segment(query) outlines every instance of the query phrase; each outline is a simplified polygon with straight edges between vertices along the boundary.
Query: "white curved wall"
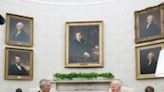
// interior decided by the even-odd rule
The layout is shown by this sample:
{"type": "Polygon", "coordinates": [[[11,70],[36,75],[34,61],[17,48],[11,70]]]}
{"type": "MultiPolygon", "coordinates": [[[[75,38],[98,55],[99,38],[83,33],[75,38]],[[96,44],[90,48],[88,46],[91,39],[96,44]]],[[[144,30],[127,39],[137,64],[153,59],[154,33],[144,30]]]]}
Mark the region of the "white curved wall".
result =
{"type": "MultiPolygon", "coordinates": [[[[0,0],[0,12],[4,17],[7,12],[21,15],[34,17],[34,45],[32,49],[34,49],[34,77],[32,81],[24,81],[4,80],[4,53],[5,45],[5,25],[0,26],[0,62],[0,92],[13,92],[16,88],[20,87],[25,91],[23,92],[28,92],[29,88],[33,88],[38,86],[38,81],[43,78],[53,79],[52,78],[53,73],[58,72],[86,71],[90,72],[91,71],[106,72],[110,71],[118,78],[122,81],[124,85],[134,88],[136,92],[144,92],[144,88],[148,85],[152,85],[156,88],[156,92],[163,92],[164,88],[164,79],[140,80],[135,80],[135,53],[134,49],[135,45],[134,38],[134,11],[143,9],[147,7],[156,5],[164,1],[162,0],[118,0],[107,3],[96,4],[90,5],[79,5],[81,6],[73,5],[74,6],[68,5],[52,5],[40,4],[18,0],[0,0]],[[78,69],[74,68],[70,69],[64,68],[64,61],[65,39],[65,33],[64,26],[66,21],[76,21],[87,20],[104,20],[104,68],[78,69]]],[[[94,0],[99,1],[101,0],[94,0]]]]}

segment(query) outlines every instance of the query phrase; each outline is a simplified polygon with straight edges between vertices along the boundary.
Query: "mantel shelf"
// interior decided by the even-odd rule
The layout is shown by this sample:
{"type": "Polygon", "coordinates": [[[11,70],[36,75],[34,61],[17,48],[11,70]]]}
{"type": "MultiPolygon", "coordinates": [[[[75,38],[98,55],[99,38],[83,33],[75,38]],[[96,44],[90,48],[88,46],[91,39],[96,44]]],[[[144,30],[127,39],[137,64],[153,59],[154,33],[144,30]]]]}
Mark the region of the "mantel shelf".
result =
{"type": "Polygon", "coordinates": [[[90,80],[86,79],[76,79],[72,80],[59,80],[51,82],[53,83],[58,83],[56,84],[61,83],[109,83],[114,79],[94,79],[90,80]]]}

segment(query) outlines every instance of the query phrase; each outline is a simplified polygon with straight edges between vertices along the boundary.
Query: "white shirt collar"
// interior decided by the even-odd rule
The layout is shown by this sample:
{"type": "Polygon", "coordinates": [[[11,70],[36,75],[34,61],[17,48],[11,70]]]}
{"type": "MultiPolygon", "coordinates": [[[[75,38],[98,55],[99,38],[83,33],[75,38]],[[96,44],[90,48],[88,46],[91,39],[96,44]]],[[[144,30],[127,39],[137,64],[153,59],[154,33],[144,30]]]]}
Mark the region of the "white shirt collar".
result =
{"type": "Polygon", "coordinates": [[[150,65],[152,61],[150,60],[149,59],[148,66],[150,65]]]}
{"type": "Polygon", "coordinates": [[[19,70],[22,70],[21,65],[20,67],[17,63],[16,65],[19,70]]]}

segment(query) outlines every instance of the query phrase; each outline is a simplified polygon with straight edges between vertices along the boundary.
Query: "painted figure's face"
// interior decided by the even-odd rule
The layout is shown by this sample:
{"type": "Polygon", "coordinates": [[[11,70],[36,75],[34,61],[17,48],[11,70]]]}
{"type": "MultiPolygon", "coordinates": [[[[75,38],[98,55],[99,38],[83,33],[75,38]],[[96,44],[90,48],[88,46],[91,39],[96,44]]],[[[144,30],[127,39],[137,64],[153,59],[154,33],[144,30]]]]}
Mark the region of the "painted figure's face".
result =
{"type": "Polygon", "coordinates": [[[24,28],[24,24],[22,22],[18,22],[16,25],[16,29],[19,31],[20,31],[24,28]]]}
{"type": "Polygon", "coordinates": [[[149,15],[148,17],[147,15],[147,23],[150,24],[153,22],[153,15],[149,15]]]}
{"type": "Polygon", "coordinates": [[[76,34],[76,40],[80,41],[82,38],[81,33],[79,32],[77,33],[76,34]]]}
{"type": "Polygon", "coordinates": [[[20,63],[20,57],[16,56],[15,57],[15,61],[16,63],[20,63]]]}
{"type": "Polygon", "coordinates": [[[150,52],[148,55],[148,60],[153,60],[155,56],[153,52],[150,52]]]}

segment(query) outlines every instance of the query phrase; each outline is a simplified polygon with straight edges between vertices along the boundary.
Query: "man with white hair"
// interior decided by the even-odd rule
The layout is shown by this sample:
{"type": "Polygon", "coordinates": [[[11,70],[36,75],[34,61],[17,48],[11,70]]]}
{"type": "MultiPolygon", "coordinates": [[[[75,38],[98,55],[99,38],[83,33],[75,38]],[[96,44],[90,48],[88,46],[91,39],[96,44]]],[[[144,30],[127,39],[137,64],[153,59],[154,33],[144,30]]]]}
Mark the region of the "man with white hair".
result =
{"type": "Polygon", "coordinates": [[[111,91],[109,92],[121,92],[121,86],[122,86],[120,81],[118,80],[114,80],[113,82],[112,80],[111,87],[111,91]]]}
{"type": "MultiPolygon", "coordinates": [[[[155,18],[154,15],[150,14],[146,17],[146,23],[144,27],[143,28],[142,30],[141,28],[141,37],[148,37],[156,35],[160,35],[161,31],[160,33],[160,26],[159,28],[160,24],[159,27],[156,22],[154,22],[155,18]]],[[[157,22],[158,22],[158,21],[157,20],[157,22]]]]}
{"type": "Polygon", "coordinates": [[[18,22],[15,27],[16,27],[16,30],[12,32],[11,31],[11,35],[10,39],[11,41],[22,42],[28,42],[29,40],[29,36],[24,30],[24,23],[22,22],[18,22]]]}
{"type": "Polygon", "coordinates": [[[146,58],[148,59],[144,61],[141,61],[141,74],[154,74],[156,70],[157,62],[157,57],[154,52],[150,52],[148,53],[146,58]]]}
{"type": "Polygon", "coordinates": [[[42,79],[39,83],[40,87],[40,90],[37,92],[50,92],[51,86],[51,82],[50,81],[46,79],[42,79]]]}
{"type": "Polygon", "coordinates": [[[122,86],[122,83],[118,80],[113,80],[111,84],[110,83],[110,87],[109,92],[134,92],[134,89],[126,86],[122,86]]]}

